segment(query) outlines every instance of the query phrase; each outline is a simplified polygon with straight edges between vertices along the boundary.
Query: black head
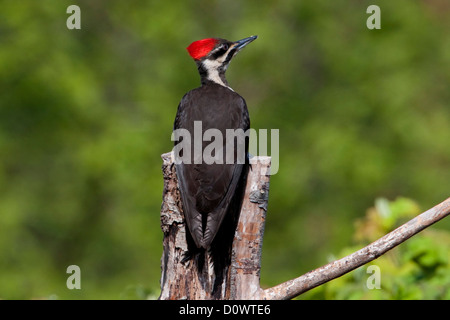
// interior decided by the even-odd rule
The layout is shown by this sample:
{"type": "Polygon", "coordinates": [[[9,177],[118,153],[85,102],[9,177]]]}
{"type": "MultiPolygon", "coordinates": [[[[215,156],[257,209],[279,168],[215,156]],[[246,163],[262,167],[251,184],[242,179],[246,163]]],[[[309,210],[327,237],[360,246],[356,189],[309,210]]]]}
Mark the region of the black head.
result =
{"type": "Polygon", "coordinates": [[[190,55],[196,62],[198,66],[200,74],[202,77],[202,83],[205,79],[227,86],[224,74],[232,58],[243,48],[248,44],[257,38],[257,36],[253,36],[234,42],[219,38],[209,38],[196,41],[189,45],[187,49],[190,55]]]}

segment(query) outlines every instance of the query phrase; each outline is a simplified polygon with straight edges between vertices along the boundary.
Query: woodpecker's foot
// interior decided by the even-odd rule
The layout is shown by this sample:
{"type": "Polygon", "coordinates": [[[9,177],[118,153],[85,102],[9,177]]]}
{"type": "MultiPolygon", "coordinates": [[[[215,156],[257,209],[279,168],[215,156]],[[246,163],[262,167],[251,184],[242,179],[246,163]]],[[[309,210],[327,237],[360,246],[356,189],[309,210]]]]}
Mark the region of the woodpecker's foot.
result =
{"type": "Polygon", "coordinates": [[[181,265],[182,263],[183,265],[187,263],[185,262],[189,262],[192,259],[194,255],[191,252],[187,251],[184,255],[184,256],[181,261],[181,265]]]}
{"type": "Polygon", "coordinates": [[[202,250],[198,248],[194,248],[196,249],[190,249],[184,253],[184,255],[181,261],[179,261],[183,264],[185,264],[196,257],[197,256],[202,252],[202,250]]]}

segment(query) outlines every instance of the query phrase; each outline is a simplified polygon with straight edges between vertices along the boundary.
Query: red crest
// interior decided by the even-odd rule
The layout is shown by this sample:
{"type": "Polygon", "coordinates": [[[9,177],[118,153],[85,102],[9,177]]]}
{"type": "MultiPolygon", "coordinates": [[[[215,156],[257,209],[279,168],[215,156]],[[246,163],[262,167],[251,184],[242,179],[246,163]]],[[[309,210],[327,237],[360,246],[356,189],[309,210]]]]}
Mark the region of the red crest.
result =
{"type": "Polygon", "coordinates": [[[218,41],[217,39],[211,38],[206,38],[208,39],[199,40],[192,43],[187,47],[187,49],[191,57],[196,60],[199,60],[205,56],[209,54],[210,51],[214,48],[218,41]]]}

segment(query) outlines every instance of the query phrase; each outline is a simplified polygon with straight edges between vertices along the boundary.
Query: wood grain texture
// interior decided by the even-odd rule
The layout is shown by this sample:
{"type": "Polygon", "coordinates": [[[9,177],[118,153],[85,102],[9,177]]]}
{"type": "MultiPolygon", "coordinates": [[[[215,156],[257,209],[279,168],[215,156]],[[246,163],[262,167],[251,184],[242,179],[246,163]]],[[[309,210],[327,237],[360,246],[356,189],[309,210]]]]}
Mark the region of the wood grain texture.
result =
{"type": "Polygon", "coordinates": [[[223,278],[217,279],[209,252],[206,250],[204,259],[190,259],[183,262],[189,247],[186,238],[186,227],[172,153],[162,154],[163,163],[162,167],[164,179],[163,200],[161,208],[161,228],[164,234],[163,243],[163,252],[161,260],[161,289],[160,300],[183,299],[193,300],[216,299],[252,299],[259,298],[261,291],[259,283],[262,244],[268,199],[269,183],[270,157],[254,157],[250,160],[251,168],[248,173],[246,190],[231,250],[231,265],[227,269],[223,278]],[[219,288],[218,291],[213,292],[213,288],[219,288]]]}

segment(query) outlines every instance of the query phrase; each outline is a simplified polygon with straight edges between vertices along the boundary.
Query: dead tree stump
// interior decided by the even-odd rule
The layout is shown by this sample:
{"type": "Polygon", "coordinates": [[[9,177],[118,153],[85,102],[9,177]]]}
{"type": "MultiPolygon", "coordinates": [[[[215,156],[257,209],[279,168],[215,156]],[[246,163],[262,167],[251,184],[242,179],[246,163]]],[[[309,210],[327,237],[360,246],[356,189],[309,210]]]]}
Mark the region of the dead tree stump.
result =
{"type": "Polygon", "coordinates": [[[206,251],[205,266],[200,273],[195,260],[182,261],[188,249],[186,238],[186,227],[173,159],[173,152],[162,154],[163,164],[162,168],[164,179],[163,202],[161,208],[161,228],[164,234],[163,243],[163,252],[161,260],[161,289],[160,300],[175,299],[261,299],[263,292],[260,286],[260,275],[262,244],[268,200],[270,169],[270,157],[254,157],[250,159],[251,168],[248,174],[246,187],[240,215],[235,232],[231,253],[231,263],[219,286],[220,290],[212,295],[212,285],[216,276],[206,251]]]}
{"type": "Polygon", "coordinates": [[[186,229],[172,153],[162,154],[164,182],[163,201],[161,209],[161,227],[164,234],[161,264],[162,273],[160,300],[174,299],[291,299],[309,290],[345,274],[377,258],[426,228],[450,215],[450,198],[417,216],[369,245],[347,256],[316,269],[294,279],[289,280],[274,287],[263,290],[260,287],[260,270],[262,243],[268,199],[270,168],[270,157],[255,157],[250,159],[251,169],[248,174],[244,198],[232,245],[230,261],[226,274],[220,281],[219,290],[212,294],[212,283],[217,283],[213,267],[206,258],[204,262],[208,266],[198,273],[198,261],[192,260],[182,263],[187,251],[186,229]]]}

